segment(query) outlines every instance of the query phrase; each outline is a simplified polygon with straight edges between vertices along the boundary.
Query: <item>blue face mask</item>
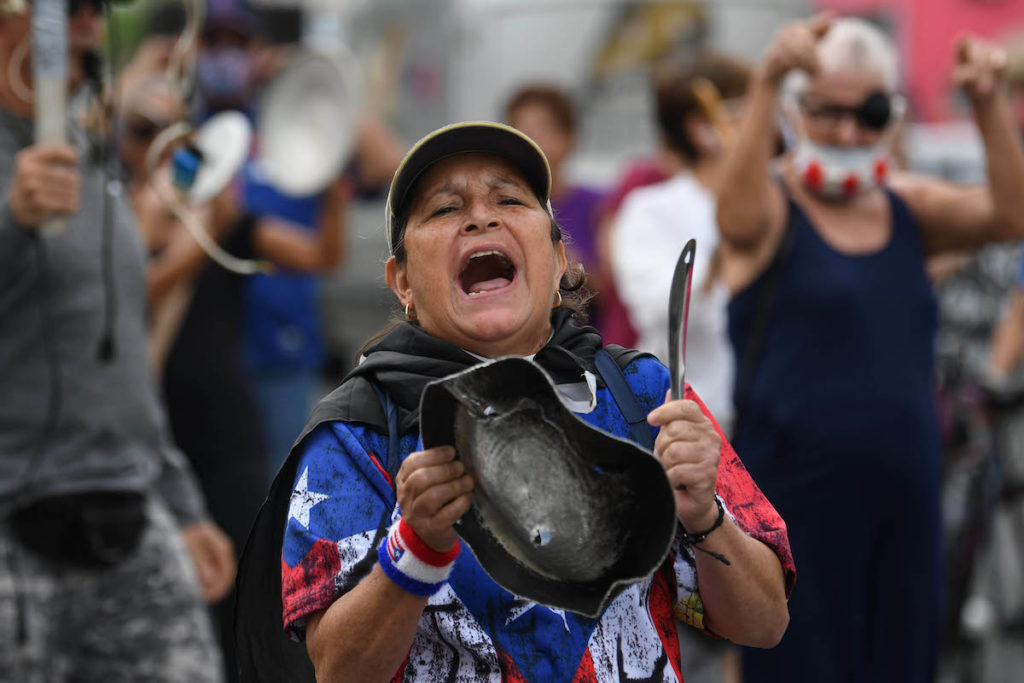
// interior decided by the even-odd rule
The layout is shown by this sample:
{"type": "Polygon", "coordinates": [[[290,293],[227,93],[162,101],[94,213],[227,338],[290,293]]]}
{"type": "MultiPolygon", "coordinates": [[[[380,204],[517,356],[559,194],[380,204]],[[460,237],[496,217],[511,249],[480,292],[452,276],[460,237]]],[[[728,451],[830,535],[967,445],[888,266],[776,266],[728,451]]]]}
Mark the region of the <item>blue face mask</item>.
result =
{"type": "Polygon", "coordinates": [[[196,69],[196,79],[198,91],[209,108],[214,111],[237,108],[244,108],[249,102],[253,88],[253,77],[252,68],[248,54],[244,49],[236,47],[218,47],[204,50],[199,57],[196,69]]]}

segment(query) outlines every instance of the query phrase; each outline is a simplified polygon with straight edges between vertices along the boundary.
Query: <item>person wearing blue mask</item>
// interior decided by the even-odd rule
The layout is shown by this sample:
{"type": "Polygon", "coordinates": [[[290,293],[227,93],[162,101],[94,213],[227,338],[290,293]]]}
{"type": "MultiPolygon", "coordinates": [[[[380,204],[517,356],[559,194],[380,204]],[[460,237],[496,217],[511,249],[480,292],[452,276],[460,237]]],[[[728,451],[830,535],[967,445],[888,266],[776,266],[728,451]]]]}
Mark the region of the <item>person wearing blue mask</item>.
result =
{"type": "Polygon", "coordinates": [[[257,73],[250,49],[250,37],[256,28],[257,18],[240,0],[210,0],[204,23],[201,46],[196,63],[196,106],[205,117],[224,110],[240,110],[248,112],[257,89],[257,73]]]}
{"type": "Polygon", "coordinates": [[[923,683],[934,680],[940,629],[942,577],[939,432],[933,400],[936,303],[924,264],[931,255],[1024,237],[1024,155],[1004,90],[1006,55],[998,46],[969,37],[958,43],[954,79],[967,93],[985,151],[989,183],[968,188],[891,169],[889,157],[904,108],[895,49],[883,32],[864,21],[825,15],[787,26],[774,40],[753,78],[738,138],[727,159],[716,208],[724,249],[723,272],[733,293],[729,306],[729,328],[737,365],[735,445],[753,476],[786,519],[803,584],[790,601],[791,625],[777,649],[744,652],[744,680],[923,683]],[[789,147],[774,175],[775,121],[780,114],[789,147]]]}

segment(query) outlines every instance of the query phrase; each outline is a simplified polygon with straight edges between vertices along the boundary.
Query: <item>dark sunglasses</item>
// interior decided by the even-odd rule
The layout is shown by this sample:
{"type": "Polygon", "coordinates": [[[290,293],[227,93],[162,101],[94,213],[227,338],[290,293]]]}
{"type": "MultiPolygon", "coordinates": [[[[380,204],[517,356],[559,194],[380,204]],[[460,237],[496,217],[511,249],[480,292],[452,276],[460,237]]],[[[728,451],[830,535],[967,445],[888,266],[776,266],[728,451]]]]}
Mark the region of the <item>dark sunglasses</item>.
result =
{"type": "Polygon", "coordinates": [[[889,95],[880,91],[876,91],[867,96],[861,104],[854,107],[847,107],[831,104],[810,102],[805,99],[801,98],[800,103],[801,108],[808,117],[831,123],[837,123],[846,116],[853,116],[859,125],[864,128],[875,131],[883,131],[893,119],[894,112],[897,95],[889,95]]]}
{"type": "Polygon", "coordinates": [[[144,118],[132,118],[125,121],[125,131],[128,136],[141,141],[147,141],[152,139],[156,134],[169,125],[169,123],[154,121],[144,118]]]}

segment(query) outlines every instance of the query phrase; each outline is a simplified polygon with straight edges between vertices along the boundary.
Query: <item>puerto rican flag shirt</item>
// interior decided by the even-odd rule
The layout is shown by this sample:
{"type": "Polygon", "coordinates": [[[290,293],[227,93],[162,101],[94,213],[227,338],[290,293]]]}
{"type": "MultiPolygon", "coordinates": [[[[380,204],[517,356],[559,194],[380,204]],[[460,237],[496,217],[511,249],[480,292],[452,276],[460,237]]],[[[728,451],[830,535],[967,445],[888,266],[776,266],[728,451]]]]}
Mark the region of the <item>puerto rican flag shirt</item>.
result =
{"type": "MultiPolygon", "coordinates": [[[[682,681],[677,627],[680,621],[703,629],[703,610],[692,553],[676,540],[668,559],[654,575],[623,590],[597,619],[546,607],[511,594],[491,580],[466,545],[458,557],[447,584],[427,601],[411,649],[392,680],[434,683],[457,681],[682,681]]],[[[376,561],[376,544],[383,542],[394,513],[394,490],[384,467],[388,437],[358,424],[333,422],[322,425],[307,438],[291,499],[282,553],[283,621],[291,636],[301,639],[305,616],[327,608],[366,575],[376,561]]],[[[730,517],[743,531],[773,548],[783,565],[787,596],[796,577],[784,522],[751,479],[730,445],[724,439],[716,489],[730,517]]],[[[647,412],[661,403],[669,385],[667,369],[652,357],[637,357],[623,372],[647,412]]],[[[598,389],[596,408],[579,416],[590,424],[627,439],[630,429],[607,388],[598,389]]],[[[416,433],[401,439],[402,458],[419,446],[416,433]]],[[[686,393],[711,417],[689,386],[686,393]]]]}

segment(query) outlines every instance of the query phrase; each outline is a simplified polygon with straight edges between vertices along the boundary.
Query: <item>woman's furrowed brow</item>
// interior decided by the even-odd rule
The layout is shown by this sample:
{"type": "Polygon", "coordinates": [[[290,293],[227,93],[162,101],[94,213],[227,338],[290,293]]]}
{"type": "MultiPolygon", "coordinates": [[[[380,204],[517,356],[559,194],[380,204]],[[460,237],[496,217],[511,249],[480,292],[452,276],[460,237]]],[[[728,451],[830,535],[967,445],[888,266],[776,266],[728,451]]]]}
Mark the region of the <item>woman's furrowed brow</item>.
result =
{"type": "Polygon", "coordinates": [[[455,193],[456,189],[454,184],[450,182],[446,182],[446,183],[426,194],[421,200],[425,202],[439,195],[451,194],[455,193]]]}
{"type": "MultiPolygon", "coordinates": [[[[459,194],[462,184],[454,182],[448,181],[438,187],[428,191],[417,201],[420,203],[425,203],[430,201],[436,197],[446,195],[459,194]]],[[[525,184],[511,177],[504,175],[493,175],[486,179],[487,186],[491,189],[508,188],[506,187],[519,188],[525,188],[525,184]]]]}
{"type": "Polygon", "coordinates": [[[501,175],[496,175],[491,177],[488,181],[489,186],[492,188],[510,187],[519,188],[524,188],[524,183],[515,180],[509,177],[501,175]]]}

